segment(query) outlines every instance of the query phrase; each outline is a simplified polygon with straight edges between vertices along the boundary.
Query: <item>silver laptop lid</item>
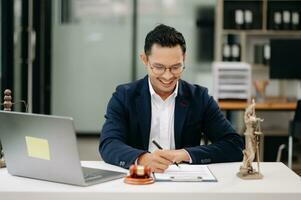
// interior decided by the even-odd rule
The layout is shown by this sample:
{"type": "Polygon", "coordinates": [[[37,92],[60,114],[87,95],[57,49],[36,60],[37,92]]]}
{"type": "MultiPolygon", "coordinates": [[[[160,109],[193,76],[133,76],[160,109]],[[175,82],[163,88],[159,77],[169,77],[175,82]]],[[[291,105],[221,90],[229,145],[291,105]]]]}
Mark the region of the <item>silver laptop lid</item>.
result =
{"type": "Polygon", "coordinates": [[[72,118],[34,114],[13,112],[8,112],[0,111],[0,139],[2,143],[8,171],[10,174],[27,177],[52,181],[80,185],[85,185],[80,162],[74,128],[72,118]]]}

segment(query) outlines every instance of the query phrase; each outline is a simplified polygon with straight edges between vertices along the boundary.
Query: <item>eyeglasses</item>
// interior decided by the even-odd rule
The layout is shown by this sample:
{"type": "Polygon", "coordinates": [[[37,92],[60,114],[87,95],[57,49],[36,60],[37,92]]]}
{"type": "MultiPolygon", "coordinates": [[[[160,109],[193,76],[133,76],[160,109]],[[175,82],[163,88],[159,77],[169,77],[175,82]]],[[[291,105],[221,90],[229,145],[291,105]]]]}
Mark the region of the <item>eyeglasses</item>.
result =
{"type": "Polygon", "coordinates": [[[178,75],[184,71],[185,67],[183,64],[179,64],[168,67],[165,66],[160,64],[153,64],[149,63],[150,65],[151,70],[152,68],[153,73],[157,75],[163,75],[168,68],[173,75],[178,75]]]}

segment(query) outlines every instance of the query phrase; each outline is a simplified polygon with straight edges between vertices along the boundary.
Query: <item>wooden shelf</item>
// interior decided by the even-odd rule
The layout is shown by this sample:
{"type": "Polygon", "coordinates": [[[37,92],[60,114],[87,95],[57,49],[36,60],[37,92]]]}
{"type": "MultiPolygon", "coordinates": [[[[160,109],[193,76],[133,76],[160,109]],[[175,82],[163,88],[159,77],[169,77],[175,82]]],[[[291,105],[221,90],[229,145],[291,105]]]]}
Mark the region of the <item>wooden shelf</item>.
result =
{"type": "Polygon", "coordinates": [[[242,1],[244,0],[237,1],[233,1],[221,0],[216,2],[215,33],[215,61],[222,61],[222,47],[227,35],[233,35],[237,37],[239,42],[241,46],[241,50],[240,54],[242,63],[253,59],[252,53],[249,52],[254,50],[248,46],[256,44],[249,41],[254,41],[259,40],[258,44],[261,44],[264,39],[268,41],[268,39],[273,38],[289,37],[296,38],[301,38],[301,30],[274,30],[270,24],[272,11],[276,11],[274,8],[276,5],[277,9],[288,9],[296,7],[298,11],[300,8],[301,2],[297,4],[295,1],[290,1],[282,0],[278,1],[260,0],[242,1]],[[233,24],[234,16],[233,11],[236,9],[243,9],[245,8],[250,9],[253,13],[253,29],[235,29],[235,24],[233,24]],[[225,17],[229,20],[224,20],[225,17]]]}
{"type": "MultiPolygon", "coordinates": [[[[265,110],[284,111],[294,111],[296,108],[296,102],[260,102],[256,103],[256,110],[265,110]]],[[[235,101],[219,101],[218,103],[221,109],[224,110],[245,110],[245,109],[247,106],[247,102],[235,101]]]]}
{"type": "Polygon", "coordinates": [[[265,129],[263,130],[264,132],[264,136],[288,136],[288,130],[280,130],[276,129],[278,130],[272,129],[265,129]]]}
{"type": "Polygon", "coordinates": [[[232,34],[236,35],[243,34],[247,35],[262,36],[299,36],[301,35],[301,31],[287,30],[259,30],[261,29],[253,30],[243,30],[229,29],[225,29],[221,32],[225,35],[232,34]]]}
{"type": "Polygon", "coordinates": [[[259,64],[252,63],[254,64],[250,64],[252,65],[252,69],[255,70],[269,70],[269,65],[259,64]]]}

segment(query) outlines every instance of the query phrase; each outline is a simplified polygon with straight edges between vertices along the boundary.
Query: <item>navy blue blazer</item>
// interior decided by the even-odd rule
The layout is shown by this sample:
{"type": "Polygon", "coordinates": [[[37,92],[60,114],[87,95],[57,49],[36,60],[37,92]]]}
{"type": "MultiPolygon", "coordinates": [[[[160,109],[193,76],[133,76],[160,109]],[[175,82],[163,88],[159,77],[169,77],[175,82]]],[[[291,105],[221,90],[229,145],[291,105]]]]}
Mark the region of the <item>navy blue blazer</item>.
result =
{"type": "MultiPolygon", "coordinates": [[[[176,149],[184,148],[190,154],[193,164],[201,164],[238,161],[242,160],[242,155],[243,142],[239,134],[238,135],[229,122],[224,116],[214,99],[208,95],[208,89],[197,85],[192,85],[183,80],[179,80],[178,93],[175,102],[174,130],[175,144],[176,149]],[[206,145],[199,145],[203,134],[213,143],[206,145]]],[[[131,83],[118,86],[108,104],[107,111],[105,117],[106,119],[101,132],[99,150],[103,160],[108,163],[126,168],[135,162],[138,156],[148,151],[151,122],[151,100],[148,83],[148,75],[145,78],[131,83]]]]}

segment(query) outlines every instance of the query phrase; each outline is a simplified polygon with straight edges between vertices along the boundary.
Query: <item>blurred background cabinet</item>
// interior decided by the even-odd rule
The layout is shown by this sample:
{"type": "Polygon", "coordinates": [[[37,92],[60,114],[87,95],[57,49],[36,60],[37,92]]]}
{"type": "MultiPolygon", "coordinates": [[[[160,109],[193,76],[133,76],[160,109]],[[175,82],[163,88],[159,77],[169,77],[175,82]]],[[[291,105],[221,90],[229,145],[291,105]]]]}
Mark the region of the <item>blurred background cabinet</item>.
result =
{"type": "MultiPolygon", "coordinates": [[[[268,112],[264,109],[258,109],[257,115],[265,119],[263,124],[264,140],[264,145],[263,159],[266,161],[275,161],[277,156],[277,149],[283,144],[287,145],[288,129],[289,120],[293,118],[296,98],[301,98],[301,71],[300,67],[291,68],[294,59],[281,58],[281,55],[276,50],[283,52],[290,51],[290,55],[294,54],[294,50],[289,48],[301,48],[301,43],[297,45],[301,40],[301,1],[285,0],[251,0],[249,1],[227,0],[216,1],[215,30],[215,48],[214,55],[215,61],[228,62],[245,62],[251,64],[252,82],[252,96],[256,98],[256,90],[254,86],[254,82],[261,83],[268,83],[265,92],[265,98],[260,101],[267,101],[271,107],[279,103],[284,105],[289,104],[293,104],[293,108],[286,110],[272,109],[268,112]],[[279,55],[277,62],[281,61],[282,69],[275,74],[276,67],[275,62],[276,59],[275,55],[279,55]],[[281,42],[286,44],[281,46],[281,42]],[[294,74],[289,76],[289,72],[294,74]],[[270,58],[274,55],[273,59],[270,58]]],[[[243,110],[239,111],[234,108],[224,107],[238,132],[244,133],[243,116],[243,110]]],[[[220,102],[221,107],[228,105],[227,102],[220,102]]],[[[281,158],[287,161],[287,149],[285,155],[281,158]]],[[[297,65],[300,66],[301,62],[297,57],[297,65]]],[[[300,52],[300,50],[295,51],[300,52]]]]}
{"type": "MultiPolygon", "coordinates": [[[[215,39],[215,61],[241,61],[246,62],[252,65],[252,78],[262,80],[264,79],[269,80],[269,65],[271,56],[270,39],[279,39],[290,38],[301,39],[301,26],[300,22],[301,6],[301,1],[289,1],[291,0],[275,1],[261,0],[245,1],[221,0],[216,2],[215,39]]],[[[289,82],[274,80],[270,80],[267,90],[267,94],[273,96],[280,96],[282,95],[290,97],[296,96],[297,87],[294,81],[289,82]],[[290,91],[286,90],[286,87],[291,87],[290,91]]]]}

